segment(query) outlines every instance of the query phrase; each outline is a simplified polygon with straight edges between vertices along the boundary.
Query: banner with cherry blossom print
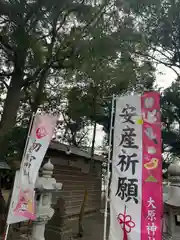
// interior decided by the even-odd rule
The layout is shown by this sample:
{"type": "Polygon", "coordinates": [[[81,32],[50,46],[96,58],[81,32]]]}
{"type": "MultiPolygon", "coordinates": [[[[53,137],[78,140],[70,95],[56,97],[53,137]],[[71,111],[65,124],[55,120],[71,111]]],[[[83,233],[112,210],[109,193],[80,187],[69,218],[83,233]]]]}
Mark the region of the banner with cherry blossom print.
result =
{"type": "MultiPolygon", "coordinates": [[[[10,203],[9,208],[7,219],[7,224],[13,224],[19,222],[25,221],[29,219],[25,217],[23,215],[19,216],[16,211],[16,207],[18,203],[21,189],[20,184],[20,175],[19,171],[16,171],[14,183],[11,199],[10,203]]],[[[34,210],[32,207],[31,216],[29,217],[34,217],[33,212],[34,214],[34,210]]],[[[26,212],[25,210],[24,212],[26,212]]]]}
{"type": "Polygon", "coordinates": [[[34,119],[31,131],[28,137],[28,141],[26,150],[21,163],[20,174],[20,188],[18,194],[18,199],[14,211],[14,215],[21,217],[23,217],[34,220],[35,218],[34,189],[37,176],[41,165],[47,150],[53,135],[54,130],[57,120],[57,116],[43,114],[41,115],[37,114],[34,119]]]}
{"type": "Polygon", "coordinates": [[[137,95],[121,97],[116,99],[116,107],[114,131],[112,170],[111,195],[110,198],[110,229],[109,240],[126,240],[130,239],[137,240],[151,240],[151,235],[153,240],[160,240],[161,232],[161,215],[162,205],[161,176],[162,174],[160,160],[160,148],[161,142],[159,142],[160,132],[161,129],[159,119],[159,99],[157,93],[148,93],[142,97],[137,95]],[[147,123],[151,128],[156,122],[156,132],[151,132],[147,129],[147,123]],[[151,172],[153,169],[153,163],[158,169],[157,173],[151,172]],[[148,132],[153,143],[147,141],[146,137],[148,132]],[[156,195],[151,195],[151,190],[157,188],[156,195]],[[158,200],[158,206],[155,204],[158,200]],[[151,218],[150,217],[150,212],[152,213],[151,218]],[[152,167],[151,170],[147,168],[152,167]]]}
{"type": "Polygon", "coordinates": [[[27,148],[25,152],[24,157],[22,160],[20,169],[22,185],[30,184],[34,185],[41,165],[53,135],[55,126],[57,121],[57,116],[49,115],[45,114],[39,115],[41,114],[36,114],[34,120],[31,132],[28,141],[27,148]]]}
{"type": "Polygon", "coordinates": [[[23,217],[28,219],[35,220],[36,216],[35,215],[35,202],[34,198],[35,196],[35,192],[32,187],[28,189],[24,189],[26,190],[20,189],[18,196],[18,201],[16,206],[14,210],[14,215],[17,216],[23,217]]]}

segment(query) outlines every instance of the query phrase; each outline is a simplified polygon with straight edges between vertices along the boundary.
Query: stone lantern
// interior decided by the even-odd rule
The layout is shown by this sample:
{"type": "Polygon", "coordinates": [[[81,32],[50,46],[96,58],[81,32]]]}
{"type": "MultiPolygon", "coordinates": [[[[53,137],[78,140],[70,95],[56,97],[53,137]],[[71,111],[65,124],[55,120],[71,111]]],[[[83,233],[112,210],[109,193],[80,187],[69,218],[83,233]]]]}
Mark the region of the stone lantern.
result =
{"type": "Polygon", "coordinates": [[[180,240],[180,162],[178,162],[170,164],[169,169],[168,167],[169,180],[171,183],[169,187],[167,197],[165,201],[166,219],[167,226],[166,233],[163,238],[164,240],[169,239],[176,240],[180,240]]]}
{"type": "Polygon", "coordinates": [[[56,181],[52,176],[54,167],[49,160],[48,163],[45,164],[42,169],[42,176],[37,178],[36,185],[36,217],[37,217],[36,221],[33,221],[32,231],[31,240],[45,240],[44,236],[46,223],[51,219],[54,213],[53,207],[52,209],[51,206],[53,199],[53,195],[58,195],[60,191],[62,188],[62,184],[60,183],[56,183],[56,181]]]}

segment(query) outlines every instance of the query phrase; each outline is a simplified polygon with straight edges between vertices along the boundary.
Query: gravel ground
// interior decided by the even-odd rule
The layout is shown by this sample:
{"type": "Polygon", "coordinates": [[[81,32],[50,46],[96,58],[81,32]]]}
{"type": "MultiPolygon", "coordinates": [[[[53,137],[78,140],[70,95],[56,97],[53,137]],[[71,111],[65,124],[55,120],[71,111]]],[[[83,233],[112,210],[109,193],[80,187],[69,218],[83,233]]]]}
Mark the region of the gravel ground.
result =
{"type": "MultiPolygon", "coordinates": [[[[99,213],[84,218],[84,236],[78,240],[103,240],[104,221],[104,214],[99,212],[99,213]]],[[[9,233],[8,240],[17,240],[24,239],[28,240],[27,235],[28,234],[23,234],[21,235],[22,237],[19,236],[19,233],[13,232],[12,234],[11,230],[9,233]]],[[[73,236],[76,236],[77,234],[78,224],[77,220],[72,222],[72,228],[73,236]]],[[[71,238],[74,239],[78,239],[76,238],[71,238]]],[[[45,239],[48,240],[50,239],[45,239]]],[[[0,239],[1,240],[1,237],[0,239]]]]}
{"type": "MultiPolygon", "coordinates": [[[[80,239],[85,240],[103,240],[104,222],[104,215],[103,213],[99,213],[90,217],[86,217],[84,220],[84,237],[80,239]]],[[[77,222],[73,227],[73,231],[74,233],[77,232],[77,222]]]]}

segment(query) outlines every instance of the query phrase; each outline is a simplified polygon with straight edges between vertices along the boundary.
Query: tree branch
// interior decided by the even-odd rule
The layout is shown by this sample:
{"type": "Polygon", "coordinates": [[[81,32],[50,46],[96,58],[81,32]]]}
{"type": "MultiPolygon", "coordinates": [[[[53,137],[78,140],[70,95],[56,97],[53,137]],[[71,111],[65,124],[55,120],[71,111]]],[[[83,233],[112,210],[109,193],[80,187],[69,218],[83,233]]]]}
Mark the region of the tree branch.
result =
{"type": "Polygon", "coordinates": [[[1,35],[0,37],[0,46],[2,49],[8,56],[12,61],[13,59],[13,53],[12,55],[13,51],[9,48],[9,45],[5,43],[1,42],[1,35]]]}
{"type": "MultiPolygon", "coordinates": [[[[166,63],[162,61],[151,55],[140,52],[133,52],[139,56],[142,56],[147,58],[147,57],[153,60],[158,64],[161,64],[167,67],[168,67],[176,73],[177,77],[180,77],[180,73],[179,73],[173,68],[174,66],[174,64],[166,63]]],[[[180,68],[179,65],[178,68],[180,68]]]]}
{"type": "Polygon", "coordinates": [[[8,77],[12,76],[12,73],[7,73],[3,71],[4,72],[0,72],[0,77],[8,77]]]}
{"type": "MultiPolygon", "coordinates": [[[[151,49],[155,50],[154,51],[159,53],[163,56],[170,62],[172,62],[172,58],[171,58],[164,53],[166,51],[162,51],[155,47],[151,49]]],[[[179,65],[173,64],[175,67],[179,67],[179,65]]],[[[163,50],[163,49],[162,48],[162,50],[163,50]]]]}
{"type": "Polygon", "coordinates": [[[0,78],[0,82],[6,87],[7,90],[9,87],[9,86],[6,82],[5,80],[0,78]]]}
{"type": "Polygon", "coordinates": [[[39,80],[38,77],[41,72],[43,68],[38,68],[40,69],[37,69],[33,75],[28,77],[28,78],[23,81],[22,85],[23,89],[25,89],[29,87],[33,82],[37,82],[39,80]]]}
{"type": "Polygon", "coordinates": [[[102,5],[95,15],[95,17],[94,15],[86,25],[84,28],[84,30],[88,28],[93,22],[95,22],[94,25],[96,24],[104,12],[103,11],[103,10],[107,5],[106,1],[103,5],[102,3],[102,5]]]}
{"type": "Polygon", "coordinates": [[[88,129],[81,137],[78,141],[77,144],[78,146],[81,142],[85,137],[88,133],[88,129]]]}

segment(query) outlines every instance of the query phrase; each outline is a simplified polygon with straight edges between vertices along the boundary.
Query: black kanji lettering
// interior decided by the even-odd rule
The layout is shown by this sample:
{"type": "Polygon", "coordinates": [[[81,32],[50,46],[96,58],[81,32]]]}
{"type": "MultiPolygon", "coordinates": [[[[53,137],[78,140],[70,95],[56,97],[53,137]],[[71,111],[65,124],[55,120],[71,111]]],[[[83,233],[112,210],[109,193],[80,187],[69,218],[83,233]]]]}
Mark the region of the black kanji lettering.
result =
{"type": "Polygon", "coordinates": [[[135,129],[128,126],[127,127],[123,129],[123,133],[121,137],[121,141],[119,145],[121,145],[125,148],[133,148],[138,149],[138,147],[139,146],[135,145],[135,138],[136,136],[135,129]]]}
{"type": "Polygon", "coordinates": [[[28,167],[30,168],[32,161],[36,160],[36,157],[32,156],[30,157],[29,166],[28,167]]]}
{"type": "Polygon", "coordinates": [[[129,183],[128,181],[127,190],[127,197],[126,202],[131,201],[129,200],[134,199],[134,201],[137,205],[138,201],[138,198],[137,200],[138,194],[138,180],[136,179],[128,179],[129,183]]]}
{"type": "Polygon", "coordinates": [[[120,166],[120,170],[123,172],[127,171],[130,167],[131,164],[132,170],[132,175],[136,174],[135,173],[136,168],[136,164],[140,162],[136,159],[137,155],[138,154],[132,153],[134,154],[130,155],[121,154],[118,156],[120,160],[118,164],[116,165],[119,166],[120,166]]]}
{"type": "Polygon", "coordinates": [[[124,200],[126,196],[127,188],[127,183],[126,182],[127,178],[126,177],[122,178],[119,177],[118,182],[118,186],[117,191],[115,195],[121,198],[121,200],[124,200]]]}
{"type": "Polygon", "coordinates": [[[137,115],[136,112],[136,108],[132,106],[131,106],[128,104],[125,105],[127,106],[123,109],[121,114],[119,114],[119,116],[124,118],[124,121],[121,123],[128,123],[126,122],[133,124],[134,124],[134,120],[133,122],[132,117],[136,116],[137,115]]]}
{"type": "Polygon", "coordinates": [[[31,154],[33,151],[38,152],[39,151],[42,145],[39,143],[34,142],[30,148],[29,151],[31,154]]]}
{"type": "Polygon", "coordinates": [[[36,157],[32,156],[31,156],[28,167],[28,177],[29,175],[29,168],[31,167],[32,161],[36,160],[36,157]]]}
{"type": "Polygon", "coordinates": [[[31,166],[32,161],[36,160],[36,157],[32,156],[31,155],[29,160],[24,162],[24,167],[23,171],[24,169],[24,174],[27,175],[29,175],[29,169],[31,166]]]}
{"type": "Polygon", "coordinates": [[[122,178],[119,177],[118,181],[118,185],[116,194],[114,194],[122,199],[120,200],[125,200],[125,202],[127,202],[131,200],[135,200],[134,201],[137,205],[138,201],[138,198],[137,200],[138,194],[138,180],[136,179],[127,179],[126,177],[122,178]]]}

